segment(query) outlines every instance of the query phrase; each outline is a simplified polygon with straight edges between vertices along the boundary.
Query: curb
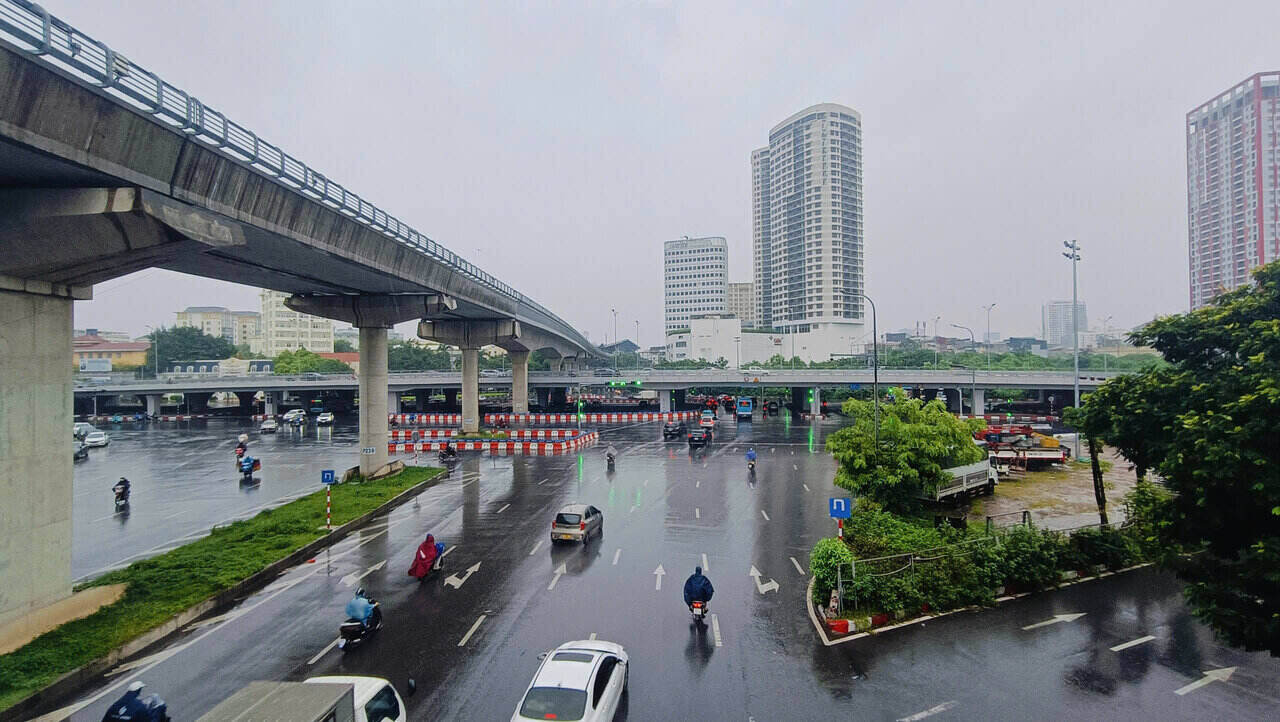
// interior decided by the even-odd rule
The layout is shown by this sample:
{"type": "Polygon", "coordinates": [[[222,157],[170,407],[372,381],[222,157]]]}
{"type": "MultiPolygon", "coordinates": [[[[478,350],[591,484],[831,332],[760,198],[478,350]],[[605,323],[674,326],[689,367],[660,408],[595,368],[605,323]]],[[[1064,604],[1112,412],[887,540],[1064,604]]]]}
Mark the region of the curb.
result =
{"type": "MultiPolygon", "coordinates": [[[[990,610],[995,607],[969,606],[932,614],[927,614],[895,624],[886,624],[889,618],[888,614],[878,614],[870,617],[870,628],[850,634],[849,630],[852,620],[840,619],[822,620],[826,624],[820,623],[812,601],[813,587],[817,577],[811,577],[806,592],[805,601],[809,616],[824,646],[831,646],[884,633],[890,631],[920,624],[961,612],[990,610]],[[827,631],[840,636],[834,639],[828,635],[827,631]]],[[[1092,576],[1068,578],[1061,583],[1040,591],[1047,592],[1152,566],[1152,561],[1112,571],[1106,571],[1092,576]]],[[[1013,594],[1002,594],[994,599],[996,605],[1002,604],[1029,596],[1037,592],[1024,592],[1013,594]]]]}
{"type": "Polygon", "coordinates": [[[120,661],[156,643],[163,641],[197,619],[232,605],[245,596],[263,588],[285,571],[305,561],[321,550],[340,541],[373,518],[390,511],[422,492],[429,485],[448,474],[448,469],[440,472],[407,489],[381,505],[280,559],[229,588],[175,615],[160,625],[112,650],[107,654],[61,676],[42,689],[0,711],[0,722],[6,722],[29,719],[43,706],[77,693],[120,661]]]}

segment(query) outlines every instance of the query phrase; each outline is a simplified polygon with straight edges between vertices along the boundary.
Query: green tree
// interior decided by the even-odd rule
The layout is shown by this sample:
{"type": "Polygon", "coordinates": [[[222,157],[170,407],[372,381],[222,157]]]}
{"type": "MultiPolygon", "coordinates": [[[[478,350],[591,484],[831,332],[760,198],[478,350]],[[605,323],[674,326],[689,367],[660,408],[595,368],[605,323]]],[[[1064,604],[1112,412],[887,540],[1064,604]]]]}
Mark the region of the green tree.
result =
{"type": "Polygon", "coordinates": [[[174,361],[219,360],[229,358],[237,352],[235,346],[225,338],[207,335],[196,327],[178,327],[157,329],[150,334],[151,346],[147,352],[145,368],[153,373],[156,368],[156,352],[159,348],[159,368],[163,373],[174,361]]]}
{"type": "Polygon", "coordinates": [[[351,342],[345,339],[336,339],[334,342],[334,352],[340,353],[347,352],[354,352],[357,350],[351,342]]]}
{"type": "Polygon", "coordinates": [[[353,373],[352,367],[336,359],[324,358],[315,353],[304,348],[293,351],[285,351],[276,356],[273,365],[273,373],[281,375],[307,373],[353,373]]]}
{"type": "Polygon", "coordinates": [[[1106,431],[1106,422],[1099,418],[1101,416],[1096,409],[1069,407],[1064,409],[1063,420],[1069,426],[1085,437],[1088,446],[1095,497],[1101,524],[1105,525],[1109,524],[1106,510],[1106,503],[1105,489],[1099,457],[1102,447],[1100,435],[1106,431]]]}
{"type": "Polygon", "coordinates": [[[450,355],[443,347],[429,348],[405,341],[393,341],[388,344],[388,370],[401,371],[450,370],[450,355]]]}
{"type": "Polygon", "coordinates": [[[839,463],[834,483],[862,497],[867,497],[889,510],[899,512],[911,511],[918,507],[920,495],[946,479],[943,469],[981,461],[985,453],[973,441],[973,434],[985,426],[979,419],[961,420],[949,413],[941,402],[905,398],[906,394],[899,389],[894,394],[897,402],[881,404],[877,447],[873,402],[850,398],[842,406],[842,412],[854,422],[831,435],[827,441],[827,448],[839,463]]]}
{"type": "Polygon", "coordinates": [[[1170,562],[1188,585],[1184,591],[1194,613],[1231,644],[1280,654],[1280,263],[1271,263],[1254,271],[1255,284],[1220,296],[1213,305],[1185,314],[1159,318],[1131,335],[1131,341],[1158,349],[1169,366],[1147,369],[1133,378],[1112,380],[1083,400],[1108,422],[1102,436],[1132,462],[1141,478],[1147,469],[1155,469],[1173,494],[1153,505],[1159,519],[1152,527],[1164,546],[1192,553],[1170,562]]]}

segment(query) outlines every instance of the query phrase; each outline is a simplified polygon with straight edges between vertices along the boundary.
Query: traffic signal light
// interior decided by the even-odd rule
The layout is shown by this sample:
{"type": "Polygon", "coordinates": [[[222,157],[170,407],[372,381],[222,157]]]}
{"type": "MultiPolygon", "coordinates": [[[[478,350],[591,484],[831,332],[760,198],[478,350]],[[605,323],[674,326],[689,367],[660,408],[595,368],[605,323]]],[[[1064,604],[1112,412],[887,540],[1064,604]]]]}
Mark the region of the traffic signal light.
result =
{"type": "Polygon", "coordinates": [[[812,403],[814,399],[814,392],[812,388],[807,391],[807,402],[812,403]]]}
{"type": "Polygon", "coordinates": [[[642,386],[642,380],[638,379],[634,381],[634,383],[637,387],[642,386]]]}

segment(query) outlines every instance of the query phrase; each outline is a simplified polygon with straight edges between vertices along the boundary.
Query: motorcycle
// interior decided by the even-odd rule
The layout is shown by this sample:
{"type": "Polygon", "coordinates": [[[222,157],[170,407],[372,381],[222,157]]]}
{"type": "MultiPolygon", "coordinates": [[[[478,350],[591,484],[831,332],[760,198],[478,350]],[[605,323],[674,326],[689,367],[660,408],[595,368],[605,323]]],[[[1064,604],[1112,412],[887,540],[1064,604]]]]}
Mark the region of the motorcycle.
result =
{"type": "Polygon", "coordinates": [[[607,468],[609,471],[613,471],[615,467],[615,457],[611,454],[607,454],[606,457],[607,468]]]}
{"type": "Polygon", "coordinates": [[[251,482],[253,479],[253,472],[261,470],[261,464],[260,460],[249,456],[244,456],[238,459],[237,466],[242,475],[242,482],[251,482]]]}
{"type": "Polygon", "coordinates": [[[432,576],[437,572],[442,569],[444,552],[446,547],[443,542],[435,542],[436,556],[428,569],[421,575],[415,575],[420,582],[425,580],[432,576]]]}
{"type": "Polygon", "coordinates": [[[748,461],[748,469],[749,473],[754,474],[756,464],[756,460],[752,459],[748,461]]]}
{"type": "Polygon", "coordinates": [[[369,624],[367,628],[359,619],[349,618],[340,625],[338,646],[344,653],[366,641],[382,627],[382,614],[379,602],[371,598],[369,600],[373,606],[369,624]]]}
{"type": "Polygon", "coordinates": [[[129,490],[125,487],[121,485],[117,485],[112,489],[115,493],[114,501],[116,511],[119,511],[129,506],[129,490]]]}
{"type": "Polygon", "coordinates": [[[702,626],[706,624],[705,618],[709,607],[709,602],[695,601],[688,605],[695,625],[702,626]]]}
{"type": "Polygon", "coordinates": [[[458,454],[456,450],[451,448],[447,449],[441,449],[438,455],[439,461],[443,463],[457,460],[458,454]]]}

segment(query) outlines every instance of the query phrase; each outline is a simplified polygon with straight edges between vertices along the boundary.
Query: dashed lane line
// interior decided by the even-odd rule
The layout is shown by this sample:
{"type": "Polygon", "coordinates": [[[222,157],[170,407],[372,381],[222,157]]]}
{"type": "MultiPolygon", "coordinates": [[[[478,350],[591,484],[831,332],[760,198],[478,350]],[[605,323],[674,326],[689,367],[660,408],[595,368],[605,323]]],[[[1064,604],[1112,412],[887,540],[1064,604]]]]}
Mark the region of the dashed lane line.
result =
{"type": "Polygon", "coordinates": [[[723,643],[720,628],[718,621],[718,617],[714,612],[711,616],[714,642],[716,647],[722,647],[723,643]]]}
{"type": "Polygon", "coordinates": [[[529,553],[529,557],[533,555],[540,549],[543,544],[544,540],[539,540],[533,547],[529,553]]]}
{"type": "Polygon", "coordinates": [[[596,632],[592,632],[589,636],[589,640],[596,640],[597,638],[597,634],[596,632]]]}
{"type": "Polygon", "coordinates": [[[806,574],[804,570],[793,555],[790,559],[795,567],[798,573],[803,576],[806,574]]]}
{"type": "Polygon", "coordinates": [[[696,520],[701,518],[700,508],[696,507],[695,508],[695,516],[696,520]]]}
{"type": "Polygon", "coordinates": [[[1155,636],[1147,635],[1122,644],[1110,647],[1110,651],[1117,652],[1154,640],[1155,636]]]}
{"type": "Polygon", "coordinates": [[[486,618],[488,616],[482,613],[459,642],[457,646],[460,647],[464,647],[486,618]]]}
{"type": "Polygon", "coordinates": [[[805,492],[810,492],[810,488],[807,485],[807,484],[802,483],[803,489],[804,487],[805,492]]]}
{"type": "Polygon", "coordinates": [[[314,656],[308,660],[307,665],[313,665],[340,642],[341,636],[333,640],[314,656]]]}
{"type": "Polygon", "coordinates": [[[899,718],[897,722],[918,722],[918,720],[922,720],[934,715],[947,711],[955,707],[958,703],[954,700],[945,702],[923,711],[903,718],[899,718]]]}
{"type": "Polygon", "coordinates": [[[507,503],[497,510],[496,514],[500,514],[502,513],[512,505],[508,503],[507,503]]]}
{"type": "Polygon", "coordinates": [[[761,509],[760,512],[763,517],[766,521],[770,521],[770,517],[768,515],[765,510],[761,509]]]}
{"type": "Polygon", "coordinates": [[[618,563],[621,551],[621,548],[617,548],[612,561],[612,565],[617,565],[618,563]]]}
{"type": "Polygon", "coordinates": [[[703,572],[709,571],[709,567],[708,558],[706,554],[702,552],[701,557],[703,572]]]}

